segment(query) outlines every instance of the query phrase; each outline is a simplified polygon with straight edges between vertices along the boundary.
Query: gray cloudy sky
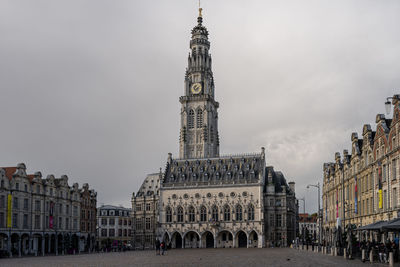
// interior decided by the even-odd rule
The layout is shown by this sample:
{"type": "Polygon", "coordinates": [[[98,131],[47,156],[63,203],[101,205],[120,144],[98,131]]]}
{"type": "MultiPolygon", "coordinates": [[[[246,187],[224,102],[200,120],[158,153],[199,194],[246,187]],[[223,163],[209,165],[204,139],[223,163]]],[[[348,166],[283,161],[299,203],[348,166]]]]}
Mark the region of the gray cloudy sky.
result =
{"type": "MultiPolygon", "coordinates": [[[[0,115],[1,121],[0,166],[14,166],[19,162],[25,162],[30,173],[39,170],[46,176],[68,174],[70,182],[87,183],[97,190],[99,203],[130,205],[131,192],[137,191],[146,174],[165,166],[168,151],[178,154],[179,118],[180,105],[177,98],[183,94],[183,80],[189,49],[190,31],[197,21],[197,0],[144,0],[116,1],[90,0],[40,1],[0,0],[0,115]]],[[[350,132],[360,132],[364,123],[371,123],[375,129],[375,114],[384,112],[384,98],[400,92],[400,1],[322,1],[241,1],[237,0],[219,1],[203,0],[204,23],[209,30],[217,99],[221,103],[219,121],[222,153],[258,152],[263,145],[267,148],[267,163],[284,172],[287,179],[296,181],[297,197],[306,197],[308,211],[316,211],[316,189],[306,189],[306,185],[321,180],[323,162],[333,161],[334,153],[350,147],[350,132]]]]}

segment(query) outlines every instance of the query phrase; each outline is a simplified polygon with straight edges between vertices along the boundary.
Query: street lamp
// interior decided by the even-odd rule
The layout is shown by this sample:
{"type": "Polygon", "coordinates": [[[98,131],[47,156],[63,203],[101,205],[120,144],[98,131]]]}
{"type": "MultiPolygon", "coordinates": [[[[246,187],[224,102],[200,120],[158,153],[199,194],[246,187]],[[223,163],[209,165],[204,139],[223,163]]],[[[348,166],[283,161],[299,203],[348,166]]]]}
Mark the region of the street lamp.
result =
{"type": "Polygon", "coordinates": [[[321,244],[321,224],[320,207],[320,184],[319,181],[316,185],[312,185],[312,184],[307,185],[307,189],[311,188],[310,187],[310,186],[318,188],[318,220],[319,236],[319,247],[321,244]]]}

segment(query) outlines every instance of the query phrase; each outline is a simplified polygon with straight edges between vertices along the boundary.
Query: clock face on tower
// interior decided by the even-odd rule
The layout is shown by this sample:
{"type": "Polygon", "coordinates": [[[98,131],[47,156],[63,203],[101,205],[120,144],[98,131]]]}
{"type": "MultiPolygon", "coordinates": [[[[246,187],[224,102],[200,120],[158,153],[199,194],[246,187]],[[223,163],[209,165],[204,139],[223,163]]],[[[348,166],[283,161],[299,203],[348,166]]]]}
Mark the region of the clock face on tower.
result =
{"type": "Polygon", "coordinates": [[[191,92],[194,94],[198,94],[200,93],[202,89],[202,85],[199,83],[194,83],[191,87],[191,92]]]}

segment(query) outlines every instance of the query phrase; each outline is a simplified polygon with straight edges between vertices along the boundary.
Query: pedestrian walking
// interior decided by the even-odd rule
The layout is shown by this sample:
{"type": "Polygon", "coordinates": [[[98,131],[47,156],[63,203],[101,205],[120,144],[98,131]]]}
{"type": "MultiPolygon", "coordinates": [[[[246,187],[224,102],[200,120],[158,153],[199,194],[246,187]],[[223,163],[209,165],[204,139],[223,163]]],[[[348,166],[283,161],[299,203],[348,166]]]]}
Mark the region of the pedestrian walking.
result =
{"type": "Polygon", "coordinates": [[[160,255],[160,248],[161,244],[159,240],[157,238],[155,243],[156,251],[156,255],[160,255]]]}
{"type": "Polygon", "coordinates": [[[161,245],[161,252],[162,254],[160,255],[164,255],[166,247],[165,249],[165,247],[166,245],[164,241],[162,241],[160,247],[161,245]]]}

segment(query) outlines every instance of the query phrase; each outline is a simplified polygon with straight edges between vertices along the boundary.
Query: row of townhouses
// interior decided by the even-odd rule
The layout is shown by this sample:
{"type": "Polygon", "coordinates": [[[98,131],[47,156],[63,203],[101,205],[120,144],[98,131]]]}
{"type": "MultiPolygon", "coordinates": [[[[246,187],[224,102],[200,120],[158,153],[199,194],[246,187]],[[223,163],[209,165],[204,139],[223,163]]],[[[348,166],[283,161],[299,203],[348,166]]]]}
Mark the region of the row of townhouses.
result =
{"type": "Polygon", "coordinates": [[[97,209],[97,215],[98,230],[97,235],[97,246],[104,251],[106,249],[119,249],[123,247],[131,247],[132,233],[132,218],[131,209],[125,208],[121,206],[103,205],[97,209]]]}
{"type": "Polygon", "coordinates": [[[84,184],[81,189],[76,182],[70,187],[66,174],[57,179],[52,174],[43,179],[41,173],[27,174],[25,164],[21,163],[14,167],[0,167],[0,250],[10,255],[36,255],[74,253],[79,253],[83,251],[93,251],[96,238],[96,214],[97,194],[94,190],[90,190],[88,184],[84,184]]]}
{"type": "Polygon", "coordinates": [[[324,172],[323,189],[323,218],[324,234],[329,237],[337,226],[343,227],[348,225],[363,226],[379,221],[387,221],[398,217],[400,198],[399,200],[400,180],[399,172],[400,156],[399,136],[400,130],[400,95],[393,95],[393,119],[388,119],[382,114],[376,115],[376,130],[374,131],[369,124],[364,124],[361,139],[357,133],[351,133],[351,153],[347,150],[343,150],[343,155],[337,152],[335,156],[335,162],[325,163],[323,167],[324,172]]]}

